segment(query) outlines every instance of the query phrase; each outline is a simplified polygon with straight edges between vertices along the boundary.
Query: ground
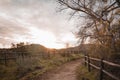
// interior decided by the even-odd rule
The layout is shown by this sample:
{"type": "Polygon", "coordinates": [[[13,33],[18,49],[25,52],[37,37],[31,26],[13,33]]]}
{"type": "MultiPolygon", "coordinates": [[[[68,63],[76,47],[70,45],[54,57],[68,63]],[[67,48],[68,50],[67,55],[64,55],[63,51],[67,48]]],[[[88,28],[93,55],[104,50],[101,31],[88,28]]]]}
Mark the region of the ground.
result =
{"type": "Polygon", "coordinates": [[[74,60],[76,61],[72,61],[65,64],[49,72],[45,74],[41,77],[36,78],[35,80],[76,80],[76,68],[81,65],[81,60],[74,60]]]}

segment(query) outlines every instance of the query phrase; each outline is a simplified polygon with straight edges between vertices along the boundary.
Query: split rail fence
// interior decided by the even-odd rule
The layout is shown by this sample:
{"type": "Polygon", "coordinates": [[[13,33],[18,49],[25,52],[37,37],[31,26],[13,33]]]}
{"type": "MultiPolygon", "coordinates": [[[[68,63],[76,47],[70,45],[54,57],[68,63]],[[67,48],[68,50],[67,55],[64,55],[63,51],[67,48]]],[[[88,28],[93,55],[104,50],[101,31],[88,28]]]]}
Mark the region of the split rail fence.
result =
{"type": "Polygon", "coordinates": [[[85,66],[89,67],[88,68],[89,73],[92,69],[91,70],[92,67],[98,70],[99,70],[100,73],[99,80],[103,80],[104,76],[103,78],[104,74],[105,74],[109,76],[111,78],[115,80],[120,80],[120,77],[119,79],[120,75],[119,77],[117,77],[106,70],[105,71],[105,66],[104,65],[106,64],[113,67],[119,68],[120,71],[120,64],[113,63],[105,60],[103,59],[93,58],[88,56],[88,55],[86,56],[85,57],[85,66]],[[96,61],[100,63],[100,67],[99,67],[94,64],[90,62],[95,61],[96,61]]]}

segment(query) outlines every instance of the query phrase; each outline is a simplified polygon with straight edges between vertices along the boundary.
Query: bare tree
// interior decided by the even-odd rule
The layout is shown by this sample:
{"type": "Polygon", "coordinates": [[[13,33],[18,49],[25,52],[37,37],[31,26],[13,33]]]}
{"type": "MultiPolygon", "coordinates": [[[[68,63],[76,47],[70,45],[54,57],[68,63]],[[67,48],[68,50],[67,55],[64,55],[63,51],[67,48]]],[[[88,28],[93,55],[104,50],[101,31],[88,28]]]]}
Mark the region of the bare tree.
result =
{"type": "Polygon", "coordinates": [[[94,40],[94,42],[96,42],[102,45],[107,46],[115,50],[116,49],[115,45],[116,41],[116,38],[112,30],[113,30],[113,27],[112,26],[118,23],[119,21],[120,23],[120,0],[58,0],[58,2],[62,5],[64,9],[71,9],[73,13],[71,16],[74,16],[75,14],[79,14],[78,17],[84,17],[87,22],[86,22],[84,26],[80,26],[80,30],[79,30],[78,34],[77,34],[80,39],[80,40],[83,44],[87,38],[90,38],[90,40],[94,40]]]}

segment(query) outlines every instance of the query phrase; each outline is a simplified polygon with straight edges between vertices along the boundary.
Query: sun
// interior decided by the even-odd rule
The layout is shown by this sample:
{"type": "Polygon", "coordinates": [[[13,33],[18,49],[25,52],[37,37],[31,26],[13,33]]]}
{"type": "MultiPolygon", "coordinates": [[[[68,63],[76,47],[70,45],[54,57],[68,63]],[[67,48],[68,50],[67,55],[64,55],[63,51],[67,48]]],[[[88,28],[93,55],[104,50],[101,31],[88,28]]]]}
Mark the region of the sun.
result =
{"type": "Polygon", "coordinates": [[[57,38],[56,37],[53,33],[48,31],[42,30],[32,27],[30,28],[30,32],[29,32],[31,36],[30,42],[31,42],[35,43],[40,44],[48,48],[54,48],[59,49],[60,48],[64,48],[64,45],[62,44],[55,43],[57,42],[57,38]]]}

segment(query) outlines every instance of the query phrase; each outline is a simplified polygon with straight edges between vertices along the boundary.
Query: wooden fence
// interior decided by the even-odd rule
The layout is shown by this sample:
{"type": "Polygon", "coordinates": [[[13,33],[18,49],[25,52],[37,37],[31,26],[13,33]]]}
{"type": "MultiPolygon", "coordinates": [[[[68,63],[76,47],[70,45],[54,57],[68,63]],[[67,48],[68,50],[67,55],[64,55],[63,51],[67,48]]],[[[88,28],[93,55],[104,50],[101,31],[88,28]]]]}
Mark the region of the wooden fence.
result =
{"type": "Polygon", "coordinates": [[[3,62],[5,66],[8,66],[8,61],[11,61],[12,60],[16,61],[16,57],[13,55],[13,52],[11,56],[11,53],[10,52],[0,52],[0,56],[1,58],[0,58],[0,62],[3,62]],[[12,57],[11,57],[12,56],[12,57]]]}
{"type": "MultiPolygon", "coordinates": [[[[104,66],[105,67],[104,65],[106,64],[110,66],[117,67],[120,69],[120,65],[118,64],[113,63],[105,60],[103,59],[94,58],[90,57],[88,56],[89,55],[85,56],[85,66],[89,67],[88,68],[89,73],[91,71],[91,67],[92,67],[100,71],[100,73],[99,80],[103,80],[103,75],[105,74],[109,76],[111,78],[115,80],[120,80],[120,77],[119,79],[120,75],[119,77],[117,77],[114,75],[105,70],[104,66]],[[95,61],[99,62],[100,66],[100,67],[97,66],[91,63],[91,61],[95,61]]],[[[118,70],[118,72],[119,72],[119,71],[118,70]]]]}
{"type": "MultiPolygon", "coordinates": [[[[48,53],[49,54],[43,54],[45,53],[31,55],[27,55],[27,52],[11,52],[7,51],[9,52],[5,51],[7,52],[0,52],[0,63],[1,63],[6,66],[8,66],[9,62],[10,61],[14,61],[15,62],[19,59],[23,60],[23,62],[26,57],[32,58],[35,57],[33,58],[37,57],[42,58],[40,57],[45,58],[50,58],[51,55],[52,57],[52,55],[48,53]]],[[[54,53],[53,56],[55,55],[54,53]]]]}
{"type": "Polygon", "coordinates": [[[5,66],[8,66],[8,62],[12,60],[15,61],[17,61],[15,60],[19,57],[17,57],[18,53],[20,57],[21,56],[23,59],[24,57],[24,53],[22,52],[0,52],[0,62],[3,62],[5,66]],[[16,56],[16,54],[17,54],[17,55],[16,56]]]}

